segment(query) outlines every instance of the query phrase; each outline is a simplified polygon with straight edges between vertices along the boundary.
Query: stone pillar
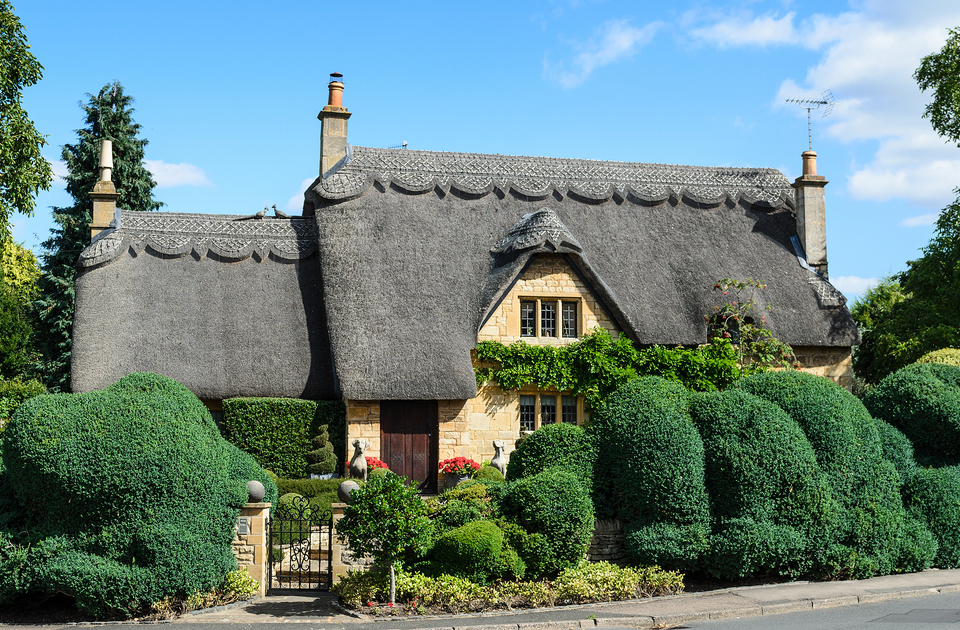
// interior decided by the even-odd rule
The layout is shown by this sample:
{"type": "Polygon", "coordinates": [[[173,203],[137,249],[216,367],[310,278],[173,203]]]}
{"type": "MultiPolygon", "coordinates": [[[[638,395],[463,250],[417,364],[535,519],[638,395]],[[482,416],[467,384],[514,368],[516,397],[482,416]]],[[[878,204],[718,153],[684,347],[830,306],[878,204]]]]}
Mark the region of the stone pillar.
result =
{"type": "Polygon", "coordinates": [[[346,156],[348,121],[351,115],[346,108],[342,106],[342,93],[344,88],[341,73],[332,73],[330,82],[328,86],[328,103],[317,116],[321,123],[321,156],[320,175],[325,178],[332,167],[346,156]]]}
{"type": "Polygon", "coordinates": [[[267,579],[268,577],[267,564],[270,560],[270,547],[267,534],[271,503],[248,503],[242,507],[238,522],[237,533],[233,543],[233,552],[240,567],[245,567],[250,575],[259,582],[259,588],[257,594],[262,597],[268,589],[267,579]],[[247,534],[240,534],[241,521],[245,521],[247,534]]]}
{"type": "Polygon", "coordinates": [[[331,568],[332,578],[331,583],[336,584],[340,577],[346,574],[347,570],[352,567],[345,563],[344,553],[347,549],[346,545],[341,542],[336,532],[336,526],[339,520],[343,519],[344,513],[345,503],[333,503],[331,507],[333,516],[331,532],[331,568]]]}
{"type": "Polygon", "coordinates": [[[797,231],[809,264],[824,276],[828,277],[825,222],[825,203],[824,188],[828,182],[824,177],[817,175],[816,160],[817,153],[811,150],[803,152],[803,173],[792,185],[795,191],[797,231]]]}

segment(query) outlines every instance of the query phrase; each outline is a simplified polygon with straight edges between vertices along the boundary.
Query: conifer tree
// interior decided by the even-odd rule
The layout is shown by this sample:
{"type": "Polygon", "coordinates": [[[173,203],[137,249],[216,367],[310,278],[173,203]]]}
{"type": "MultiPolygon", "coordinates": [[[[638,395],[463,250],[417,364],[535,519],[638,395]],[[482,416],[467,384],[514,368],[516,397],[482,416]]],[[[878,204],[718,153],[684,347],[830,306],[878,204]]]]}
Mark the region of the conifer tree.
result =
{"type": "Polygon", "coordinates": [[[142,126],[133,121],[133,98],[125,94],[119,82],[103,87],[97,95],[87,94],[88,102],[80,105],[85,115],[85,126],[77,130],[78,142],[63,146],[62,155],[68,170],[66,189],[73,199],[73,206],[53,209],[56,226],[51,229],[51,237],[43,243],[43,275],[39,282],[40,298],[34,303],[40,332],[39,346],[42,356],[38,371],[51,391],[68,391],[74,307],[74,286],[75,266],[79,253],[89,244],[92,203],[88,195],[100,177],[99,164],[102,139],[110,139],[113,146],[113,164],[112,179],[119,194],[118,206],[124,210],[147,211],[158,210],[163,204],[152,197],[156,183],[151,174],[143,165],[144,148],[148,141],[137,136],[142,126]]]}

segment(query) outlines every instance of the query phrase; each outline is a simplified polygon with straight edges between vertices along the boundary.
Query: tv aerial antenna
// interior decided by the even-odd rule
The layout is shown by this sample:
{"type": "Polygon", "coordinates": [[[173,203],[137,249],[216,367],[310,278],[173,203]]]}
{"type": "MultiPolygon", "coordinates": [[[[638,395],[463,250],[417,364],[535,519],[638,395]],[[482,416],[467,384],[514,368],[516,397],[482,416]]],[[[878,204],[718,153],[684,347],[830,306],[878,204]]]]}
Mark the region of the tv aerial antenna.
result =
{"type": "Polygon", "coordinates": [[[825,117],[831,113],[835,103],[831,90],[827,89],[821,95],[820,100],[787,99],[786,102],[791,103],[796,103],[807,110],[808,128],[808,141],[809,149],[812,150],[811,112],[813,110],[819,109],[821,106],[825,106],[822,117],[825,117]]]}

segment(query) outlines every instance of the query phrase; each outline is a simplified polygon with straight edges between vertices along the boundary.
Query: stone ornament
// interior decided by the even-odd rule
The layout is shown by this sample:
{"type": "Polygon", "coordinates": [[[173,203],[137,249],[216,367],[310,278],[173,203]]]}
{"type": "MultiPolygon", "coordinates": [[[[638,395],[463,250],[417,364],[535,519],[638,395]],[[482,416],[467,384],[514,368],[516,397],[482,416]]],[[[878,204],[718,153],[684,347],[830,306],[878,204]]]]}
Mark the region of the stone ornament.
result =
{"type": "Polygon", "coordinates": [[[350,463],[349,468],[350,476],[356,479],[363,479],[365,482],[367,478],[367,465],[365,457],[365,452],[370,443],[365,439],[358,439],[353,442],[355,451],[350,463]]]}
{"type": "Polygon", "coordinates": [[[265,487],[260,481],[254,480],[247,481],[248,502],[253,503],[260,503],[265,496],[265,487]]]}
{"type": "Polygon", "coordinates": [[[346,503],[350,503],[351,496],[354,491],[359,488],[359,484],[355,481],[351,480],[345,480],[338,486],[337,495],[341,502],[346,503]]]}
{"type": "Polygon", "coordinates": [[[504,442],[498,439],[493,441],[493,446],[495,450],[495,454],[491,462],[491,466],[497,469],[505,478],[506,472],[508,460],[504,453],[505,447],[504,442]]]}

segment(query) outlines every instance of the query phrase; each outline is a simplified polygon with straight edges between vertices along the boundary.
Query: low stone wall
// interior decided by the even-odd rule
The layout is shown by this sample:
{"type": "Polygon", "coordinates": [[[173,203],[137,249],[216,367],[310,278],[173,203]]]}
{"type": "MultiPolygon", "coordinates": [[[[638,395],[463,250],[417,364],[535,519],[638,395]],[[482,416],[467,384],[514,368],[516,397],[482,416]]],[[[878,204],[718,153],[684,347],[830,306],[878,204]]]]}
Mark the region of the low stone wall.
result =
{"type": "Polygon", "coordinates": [[[232,550],[240,567],[245,567],[250,576],[259,582],[258,595],[262,597],[266,594],[267,586],[267,562],[269,562],[269,553],[267,537],[268,526],[271,503],[249,503],[242,507],[237,526],[235,538],[232,544],[232,550]],[[246,519],[247,534],[239,534],[240,519],[246,519]]]}
{"type": "Polygon", "coordinates": [[[618,519],[611,520],[595,520],[594,531],[586,557],[589,562],[597,562],[606,561],[621,566],[626,566],[626,559],[624,549],[624,534],[622,524],[618,519]]]}

